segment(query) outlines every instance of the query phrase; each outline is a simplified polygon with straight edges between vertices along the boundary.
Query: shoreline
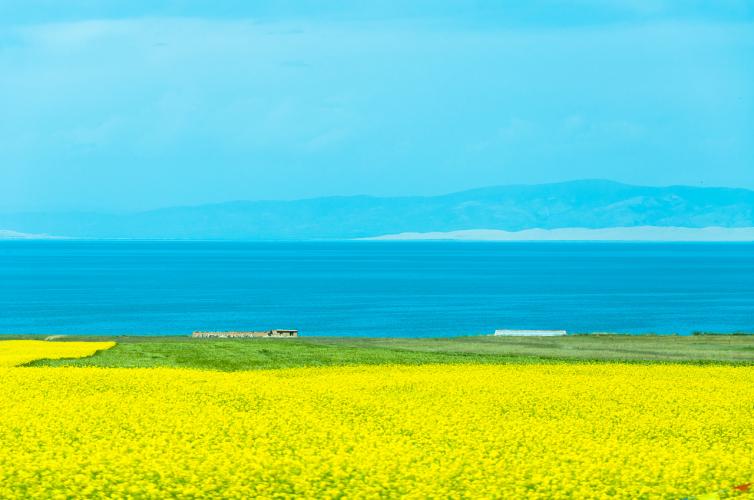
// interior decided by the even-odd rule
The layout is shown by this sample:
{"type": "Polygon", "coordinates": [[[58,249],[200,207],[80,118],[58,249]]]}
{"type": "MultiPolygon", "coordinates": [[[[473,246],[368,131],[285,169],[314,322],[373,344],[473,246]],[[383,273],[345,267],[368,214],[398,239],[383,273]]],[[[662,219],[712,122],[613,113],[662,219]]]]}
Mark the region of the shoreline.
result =
{"type": "Polygon", "coordinates": [[[688,333],[669,333],[647,332],[636,333],[616,332],[603,332],[576,332],[554,337],[546,335],[530,335],[514,336],[487,334],[465,334],[442,336],[361,336],[339,335],[312,335],[300,334],[296,337],[224,337],[202,338],[192,337],[191,333],[183,334],[145,333],[80,333],[72,334],[50,333],[10,333],[0,332],[0,340],[24,340],[71,341],[85,339],[126,339],[141,340],[154,339],[179,340],[183,339],[196,341],[217,340],[294,340],[365,341],[437,341],[486,338],[507,339],[597,338],[687,338],[710,337],[718,338],[735,337],[754,337],[754,331],[728,332],[715,332],[703,331],[688,333]]]}

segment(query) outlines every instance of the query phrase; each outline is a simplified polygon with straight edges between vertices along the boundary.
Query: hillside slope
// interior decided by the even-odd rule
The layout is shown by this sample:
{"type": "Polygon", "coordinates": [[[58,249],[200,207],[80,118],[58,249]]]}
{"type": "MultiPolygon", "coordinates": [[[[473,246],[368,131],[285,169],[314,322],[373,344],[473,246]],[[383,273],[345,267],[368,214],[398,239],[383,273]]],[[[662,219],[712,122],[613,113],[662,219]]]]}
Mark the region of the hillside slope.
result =
{"type": "Polygon", "coordinates": [[[175,207],[137,213],[114,215],[87,213],[38,213],[0,214],[0,228],[17,232],[50,234],[69,237],[111,238],[250,239],[350,239],[408,232],[442,232],[472,229],[494,229],[512,231],[531,229],[634,227],[638,226],[687,227],[754,227],[754,191],[728,188],[702,188],[682,186],[660,187],[633,186],[609,181],[586,180],[542,185],[517,185],[485,188],[432,197],[376,197],[362,196],[318,198],[292,201],[242,201],[190,207],[175,207]]]}

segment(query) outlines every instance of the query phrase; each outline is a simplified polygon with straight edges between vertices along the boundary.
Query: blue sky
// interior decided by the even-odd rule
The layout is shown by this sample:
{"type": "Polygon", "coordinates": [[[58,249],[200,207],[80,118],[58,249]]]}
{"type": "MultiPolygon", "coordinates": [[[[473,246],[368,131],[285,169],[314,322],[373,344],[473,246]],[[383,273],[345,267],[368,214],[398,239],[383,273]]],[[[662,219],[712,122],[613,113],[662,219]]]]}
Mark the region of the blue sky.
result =
{"type": "Polygon", "coordinates": [[[404,2],[250,1],[0,1],[0,210],[130,210],[241,199],[289,199],[336,194],[429,195],[489,185],[601,178],[651,185],[678,184],[754,187],[754,1],[408,1],[404,2]]]}

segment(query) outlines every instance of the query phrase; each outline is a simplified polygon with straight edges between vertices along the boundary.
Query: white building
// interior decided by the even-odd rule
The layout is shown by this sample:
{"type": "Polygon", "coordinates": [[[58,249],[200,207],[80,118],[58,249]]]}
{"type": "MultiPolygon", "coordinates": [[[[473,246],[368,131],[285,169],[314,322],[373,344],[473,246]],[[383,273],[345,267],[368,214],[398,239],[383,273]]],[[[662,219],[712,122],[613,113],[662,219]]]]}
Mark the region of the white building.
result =
{"type": "Polygon", "coordinates": [[[544,337],[559,336],[564,336],[568,333],[564,330],[496,330],[493,336],[513,336],[517,337],[528,336],[544,337]]]}

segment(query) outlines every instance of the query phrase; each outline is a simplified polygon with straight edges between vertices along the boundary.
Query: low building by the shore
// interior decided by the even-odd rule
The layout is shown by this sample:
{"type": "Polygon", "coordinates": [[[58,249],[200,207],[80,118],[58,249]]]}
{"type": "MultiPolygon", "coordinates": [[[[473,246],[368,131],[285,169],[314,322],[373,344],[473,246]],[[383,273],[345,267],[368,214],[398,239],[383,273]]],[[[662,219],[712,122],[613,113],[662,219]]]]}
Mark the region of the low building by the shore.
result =
{"type": "Polygon", "coordinates": [[[283,337],[285,338],[298,336],[298,330],[272,329],[274,330],[260,331],[195,331],[192,335],[193,338],[278,338],[283,337]]]}
{"type": "Polygon", "coordinates": [[[564,330],[507,330],[496,330],[493,336],[506,336],[523,337],[534,336],[541,337],[564,336],[568,333],[564,330]]]}

